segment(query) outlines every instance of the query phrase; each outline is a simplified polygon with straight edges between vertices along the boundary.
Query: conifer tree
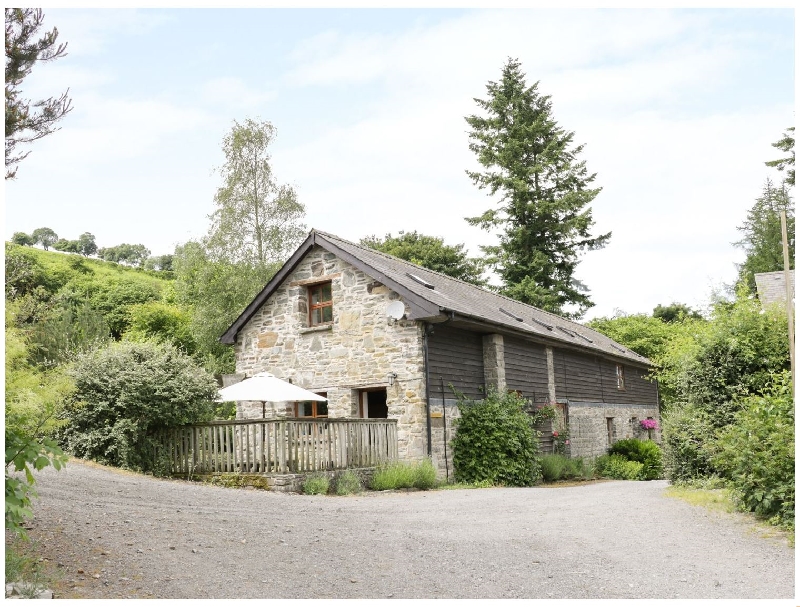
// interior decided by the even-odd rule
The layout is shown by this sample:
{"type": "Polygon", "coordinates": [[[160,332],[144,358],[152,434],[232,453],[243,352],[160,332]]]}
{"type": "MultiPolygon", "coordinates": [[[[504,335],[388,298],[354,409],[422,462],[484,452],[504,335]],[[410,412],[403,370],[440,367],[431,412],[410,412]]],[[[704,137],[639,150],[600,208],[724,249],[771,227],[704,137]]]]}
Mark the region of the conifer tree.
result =
{"type": "Polygon", "coordinates": [[[756,293],[755,273],[779,271],[783,269],[783,256],[780,212],[786,210],[790,268],[794,270],[795,248],[795,227],[794,206],[785,184],[778,189],[767,178],[761,195],[748,212],[745,222],[737,228],[743,234],[743,238],[734,244],[746,251],[746,259],[739,267],[739,281],[745,283],[750,293],[756,293]]]}
{"type": "Polygon", "coordinates": [[[501,81],[487,84],[488,99],[474,99],[486,115],[465,117],[471,128],[469,147],[486,170],[466,173],[478,187],[499,198],[498,205],[477,217],[465,218],[469,223],[487,230],[499,229],[499,245],[482,247],[502,281],[501,294],[551,312],[577,318],[593,305],[584,286],[574,276],[580,251],[603,248],[612,233],[592,237],[590,230],[594,223],[589,205],[602,189],[591,187],[596,174],[589,174],[584,161],[578,159],[584,145],[573,146],[574,133],[562,129],[553,118],[550,97],[538,92],[538,82],[528,86],[518,60],[509,59],[503,69],[501,81]],[[565,311],[565,306],[575,306],[572,312],[565,311]]]}
{"type": "Polygon", "coordinates": [[[6,179],[14,179],[18,165],[30,152],[18,152],[17,145],[35,141],[57,130],[56,123],[71,110],[71,101],[67,91],[57,97],[52,97],[33,103],[21,96],[20,86],[37,62],[51,61],[66,55],[66,43],[57,43],[58,31],[54,28],[37,39],[38,32],[42,25],[44,16],[41,9],[25,8],[5,8],[6,45],[5,82],[5,157],[6,179]]]}

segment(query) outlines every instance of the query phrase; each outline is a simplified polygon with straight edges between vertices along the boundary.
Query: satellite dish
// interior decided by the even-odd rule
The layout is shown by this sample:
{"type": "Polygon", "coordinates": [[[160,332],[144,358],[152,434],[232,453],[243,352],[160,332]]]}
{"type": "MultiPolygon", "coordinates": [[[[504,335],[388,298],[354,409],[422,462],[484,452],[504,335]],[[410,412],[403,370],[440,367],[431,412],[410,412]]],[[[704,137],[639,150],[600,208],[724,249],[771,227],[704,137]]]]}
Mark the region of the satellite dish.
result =
{"type": "Polygon", "coordinates": [[[386,316],[391,319],[396,320],[400,320],[405,314],[405,305],[400,301],[394,301],[388,305],[386,309],[386,316]]]}

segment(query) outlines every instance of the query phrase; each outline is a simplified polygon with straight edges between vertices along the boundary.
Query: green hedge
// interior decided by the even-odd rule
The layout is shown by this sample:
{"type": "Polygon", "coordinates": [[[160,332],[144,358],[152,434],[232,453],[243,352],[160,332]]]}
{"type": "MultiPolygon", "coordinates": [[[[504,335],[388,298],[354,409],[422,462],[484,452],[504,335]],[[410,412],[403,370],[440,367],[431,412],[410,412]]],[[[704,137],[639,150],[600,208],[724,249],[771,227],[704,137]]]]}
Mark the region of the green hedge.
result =
{"type": "Polygon", "coordinates": [[[794,403],[789,372],[783,372],[774,376],[762,395],[742,399],[740,411],[736,415],[734,424],[720,432],[716,445],[718,452],[713,458],[713,462],[728,480],[743,508],[783,526],[794,527],[795,507],[795,476],[794,403]]]}
{"type": "Polygon", "coordinates": [[[524,410],[526,401],[514,393],[499,394],[492,390],[484,400],[475,401],[459,396],[459,408],[462,416],[457,420],[457,432],[452,442],[455,481],[469,483],[490,483],[494,485],[532,486],[542,478],[538,451],[538,437],[532,423],[532,418],[524,410]]]}

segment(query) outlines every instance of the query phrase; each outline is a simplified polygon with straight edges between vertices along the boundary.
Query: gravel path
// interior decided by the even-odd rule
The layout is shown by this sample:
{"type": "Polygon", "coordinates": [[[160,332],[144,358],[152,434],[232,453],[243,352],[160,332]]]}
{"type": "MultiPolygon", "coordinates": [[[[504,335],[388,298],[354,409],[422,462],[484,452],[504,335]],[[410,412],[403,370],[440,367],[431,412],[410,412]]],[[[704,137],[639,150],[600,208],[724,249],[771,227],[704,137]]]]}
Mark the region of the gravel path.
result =
{"type": "Polygon", "coordinates": [[[794,598],[794,552],[784,540],[762,537],[743,516],[714,513],[662,495],[667,482],[604,482],[561,488],[497,489],[372,493],[346,497],[314,496],[231,489],[146,477],[71,461],[63,471],[42,470],[38,478],[39,494],[30,536],[40,542],[45,557],[58,566],[62,576],[55,588],[57,598],[732,598],[794,598]]]}

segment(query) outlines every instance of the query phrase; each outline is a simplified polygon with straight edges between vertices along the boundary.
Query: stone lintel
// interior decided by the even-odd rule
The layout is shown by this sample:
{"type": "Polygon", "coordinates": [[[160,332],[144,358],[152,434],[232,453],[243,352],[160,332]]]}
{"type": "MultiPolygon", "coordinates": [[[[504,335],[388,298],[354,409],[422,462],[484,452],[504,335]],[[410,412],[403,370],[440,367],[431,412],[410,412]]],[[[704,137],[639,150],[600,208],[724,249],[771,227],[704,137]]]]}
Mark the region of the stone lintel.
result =
{"type": "Polygon", "coordinates": [[[339,278],[341,275],[341,271],[336,273],[322,276],[317,276],[307,279],[297,280],[289,282],[289,287],[298,286],[305,286],[332,281],[335,278],[339,278]]]}

